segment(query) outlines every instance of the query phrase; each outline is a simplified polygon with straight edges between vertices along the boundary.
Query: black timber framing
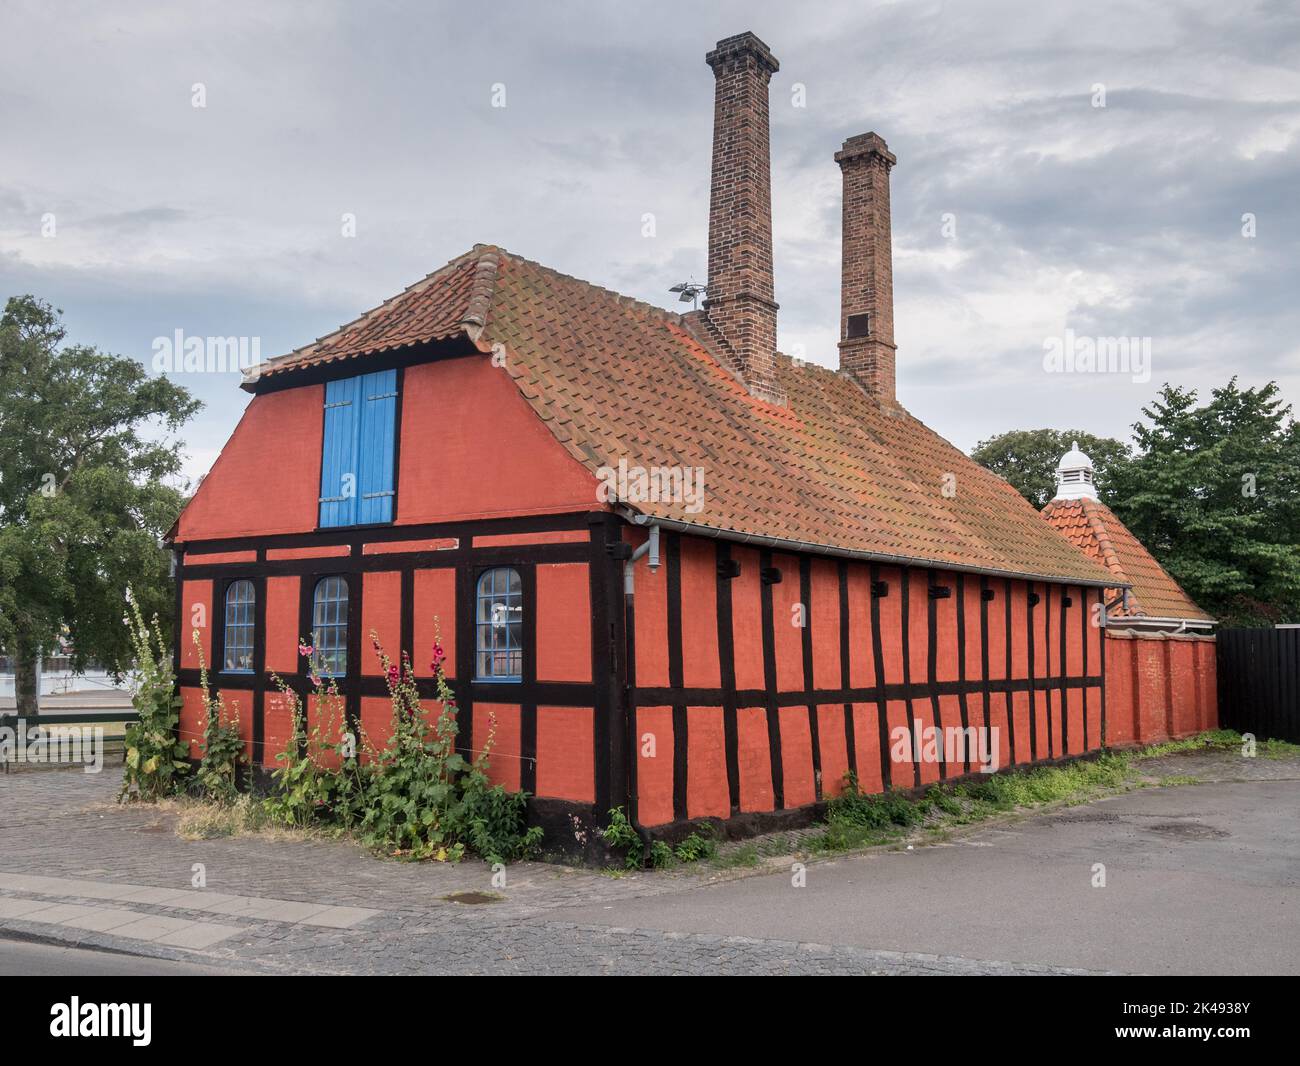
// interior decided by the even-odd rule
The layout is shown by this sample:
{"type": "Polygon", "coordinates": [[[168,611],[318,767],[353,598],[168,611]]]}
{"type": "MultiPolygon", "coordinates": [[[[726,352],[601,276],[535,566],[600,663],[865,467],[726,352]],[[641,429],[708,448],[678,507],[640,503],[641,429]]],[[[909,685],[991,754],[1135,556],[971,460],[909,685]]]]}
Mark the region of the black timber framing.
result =
{"type": "MultiPolygon", "coordinates": [[[[197,687],[201,672],[181,665],[183,644],[192,628],[183,616],[185,582],[212,581],[210,684],[224,691],[249,694],[252,714],[253,770],[260,773],[265,760],[266,624],[267,578],[279,576],[299,576],[298,637],[311,639],[314,589],[323,577],[342,576],[348,585],[348,672],[338,680],[349,730],[357,736],[362,698],[388,696],[386,679],[362,668],[370,639],[362,631],[365,573],[396,572],[401,584],[399,646],[418,664],[428,649],[414,649],[414,575],[417,570],[452,569],[456,582],[456,619],[443,621],[456,632],[455,677],[448,679],[458,705],[458,751],[471,758],[476,748],[473,725],[475,703],[501,703],[520,706],[521,788],[533,793],[536,786],[536,714],[539,704],[592,708],[596,805],[628,803],[625,702],[621,697],[621,611],[617,610],[616,565],[604,551],[608,539],[618,536],[619,519],[605,511],[433,524],[341,527],[304,533],[175,543],[175,628],[172,651],[179,686],[197,687]],[[587,564],[590,582],[592,682],[538,681],[536,674],[536,566],[560,562],[587,564]],[[525,651],[523,683],[473,681],[473,589],[477,574],[496,566],[512,566],[520,572],[524,596],[525,651]],[[252,579],[255,590],[254,670],[249,673],[224,673],[224,598],[231,582],[252,579]],[[576,530],[588,531],[588,540],[474,546],[474,538],[539,534],[576,530]],[[451,541],[455,546],[432,550],[365,553],[365,546],[407,541],[451,541]],[[290,559],[268,559],[268,551],[333,547],[346,554],[290,559]],[[204,562],[203,555],[254,554],[248,561],[204,562]]],[[[297,670],[278,672],[288,687],[304,698],[313,688],[301,661],[297,670]]],[[[436,680],[424,676],[416,681],[422,699],[436,697],[436,680]]],[[[547,804],[583,811],[586,805],[547,800],[547,804]]]]}
{"type": "MultiPolygon", "coordinates": [[[[1045,605],[1036,606],[1027,594],[1028,677],[1012,678],[1013,645],[1012,578],[978,577],[981,678],[968,677],[966,643],[976,633],[966,605],[965,585],[976,577],[925,567],[928,589],[952,583],[956,597],[958,664],[956,681],[937,679],[937,593],[926,599],[927,670],[925,678],[912,677],[913,610],[910,566],[892,567],[886,594],[900,597],[897,633],[882,633],[879,595],[869,591],[870,636],[875,683],[852,686],[849,560],[837,560],[839,635],[839,687],[816,688],[815,655],[828,652],[813,640],[811,556],[796,554],[805,627],[801,633],[803,689],[778,692],[772,585],[759,582],[764,689],[736,689],[731,544],[716,541],[719,687],[686,688],[683,679],[682,611],[681,534],[665,532],[662,541],[667,583],[669,686],[639,687],[635,673],[635,623],[622,597],[622,561],[607,548],[622,541],[626,520],[610,512],[585,513],[407,526],[352,527],[297,534],[192,542],[178,546],[176,569],[177,634],[173,650],[180,685],[196,686],[199,671],[180,667],[184,581],[213,581],[213,666],[221,665],[224,590],[234,579],[251,578],[256,588],[255,672],[248,674],[213,673],[220,688],[252,694],[256,766],[265,760],[264,721],[266,584],[271,576],[300,576],[300,636],[311,634],[311,594],[317,579],[343,575],[349,586],[349,673],[343,684],[349,723],[356,728],[362,697],[387,696],[384,677],[361,673],[364,574],[397,571],[401,587],[400,642],[414,658],[414,576],[417,569],[454,569],[457,588],[455,693],[460,711],[462,751],[472,754],[474,703],[507,703],[521,707],[521,788],[536,789],[536,715],[538,706],[591,707],[593,716],[594,805],[535,800],[535,808],[583,812],[600,820],[610,807],[624,806],[636,824],[636,781],[640,747],[636,732],[637,707],[670,706],[674,724],[674,824],[688,825],[688,706],[722,707],[730,811],[741,815],[737,707],[765,707],[775,810],[777,820],[785,812],[780,708],[804,707],[809,716],[818,804],[821,799],[819,705],[841,705],[849,769],[858,770],[853,705],[877,708],[882,785],[892,789],[887,702],[904,702],[913,737],[918,726],[913,700],[930,699],[936,728],[942,729],[939,697],[957,696],[963,728],[970,724],[970,699],[980,700],[985,727],[991,726],[991,697],[1004,695],[1012,763],[1016,760],[1013,694],[1029,693],[1031,757],[1040,759],[1035,708],[1040,692],[1065,710],[1067,689],[1084,689],[1085,717],[1093,689],[1099,689],[1105,738],[1105,655],[1095,673],[1068,677],[1062,625],[1060,668],[1036,662],[1034,626],[1048,621],[1034,612],[1051,609],[1053,583],[1024,581],[1028,595],[1047,585],[1045,605]],[[554,562],[587,563],[591,606],[592,682],[547,682],[536,678],[536,566],[554,562]],[[484,568],[501,565],[519,568],[526,596],[525,678],[522,684],[473,682],[473,581],[484,568]],[[474,538],[585,529],[589,540],[474,547],[474,538]],[[1006,677],[989,678],[989,636],[993,609],[1004,612],[1006,677]],[[422,540],[455,542],[438,550],[364,553],[367,544],[422,540]],[[268,551],[324,546],[344,547],[348,554],[302,559],[267,559],[268,551]],[[885,637],[902,650],[902,682],[885,683],[885,637]],[[250,562],[205,563],[202,553],[256,552],[250,562]]],[[[285,675],[286,684],[305,696],[311,680],[301,671],[285,675]]],[[[1101,590],[1080,588],[1081,626],[1089,626],[1087,602],[1101,590]]],[[[883,565],[868,562],[869,590],[879,589],[883,565]]],[[[969,761],[940,768],[945,778],[969,772],[969,761]]],[[[773,551],[758,549],[759,570],[771,571],[773,551]]],[[[422,697],[436,692],[433,678],[418,680],[422,697]]],[[[920,765],[914,765],[913,788],[920,785],[920,765]]],[[[1043,641],[1050,653],[1050,622],[1043,641]]]]}
{"type": "MultiPolygon", "coordinates": [[[[938,697],[955,696],[962,711],[963,729],[970,724],[970,699],[980,699],[984,726],[991,726],[991,699],[996,693],[1005,697],[1010,756],[1015,759],[1013,693],[1029,693],[1035,700],[1056,693],[1054,703],[1064,708],[1067,690],[1100,688],[1104,680],[1098,675],[1070,676],[1035,663],[1029,676],[1012,678],[1012,579],[978,578],[981,592],[979,626],[981,676],[972,680],[966,666],[966,641],[974,636],[974,619],[969,617],[964,592],[971,575],[927,568],[927,587],[943,589],[945,580],[955,588],[959,661],[956,680],[938,681],[935,662],[936,607],[943,594],[927,597],[927,677],[911,678],[910,647],[913,610],[909,568],[899,568],[885,595],[900,595],[898,632],[889,636],[903,649],[903,682],[885,683],[879,595],[870,595],[871,634],[877,681],[865,686],[850,686],[851,642],[847,560],[838,560],[840,637],[840,688],[818,688],[813,684],[818,647],[809,630],[800,632],[804,688],[781,692],[776,687],[775,610],[771,582],[759,584],[764,684],[762,689],[737,689],[735,679],[734,612],[731,583],[736,575],[731,544],[720,540],[715,545],[718,645],[721,662],[719,687],[683,686],[681,614],[691,607],[682,601],[681,533],[663,534],[666,587],[668,686],[643,686],[636,682],[633,664],[627,665],[628,697],[634,707],[669,707],[674,714],[674,821],[668,835],[693,824],[687,802],[690,769],[684,716],[688,706],[722,707],[728,789],[732,814],[748,825],[780,824],[755,812],[740,813],[737,707],[765,707],[776,816],[785,814],[780,709],[801,708],[815,716],[817,706],[840,704],[845,711],[845,737],[851,768],[857,768],[852,709],[855,703],[877,706],[883,785],[892,788],[886,707],[891,700],[908,704],[910,729],[917,729],[912,700],[931,699],[937,729],[943,729],[938,697]],[[989,678],[990,613],[994,608],[1004,616],[1005,677],[989,678]]],[[[810,556],[797,556],[800,576],[799,599],[808,622],[813,616],[810,556]]],[[[1046,620],[1026,595],[1027,650],[1033,656],[1034,622],[1043,627],[1046,620]]],[[[759,548],[757,564],[761,573],[772,573],[776,554],[759,548]]],[[[971,772],[968,756],[962,764],[942,767],[951,780],[971,772]]],[[[869,564],[870,588],[876,588],[883,567],[869,564]]],[[[634,657],[635,632],[625,644],[634,657]]],[[[920,787],[918,765],[912,787],[920,787]]],[[[1026,593],[1040,590],[1025,581],[1026,593]]],[[[814,751],[819,753],[818,735],[814,732],[814,751]]]]}

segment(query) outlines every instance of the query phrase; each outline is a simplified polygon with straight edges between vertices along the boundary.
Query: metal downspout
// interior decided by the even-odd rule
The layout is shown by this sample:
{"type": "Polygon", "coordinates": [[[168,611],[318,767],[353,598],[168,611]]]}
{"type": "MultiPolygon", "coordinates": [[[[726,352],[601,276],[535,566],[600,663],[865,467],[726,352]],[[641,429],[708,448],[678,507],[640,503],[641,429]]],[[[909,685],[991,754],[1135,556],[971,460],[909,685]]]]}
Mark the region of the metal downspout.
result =
{"type": "MultiPolygon", "coordinates": [[[[636,687],[635,666],[635,615],[634,610],[635,588],[634,568],[637,560],[648,555],[647,565],[652,574],[661,566],[660,547],[660,526],[656,523],[649,523],[647,540],[635,549],[624,563],[623,571],[624,585],[624,596],[625,660],[629,681],[626,695],[629,768],[638,756],[638,749],[634,726],[636,709],[634,704],[636,687]]],[[[636,799],[630,786],[628,792],[629,809],[628,818],[633,829],[637,832],[645,847],[649,846],[651,838],[636,816],[636,799]]]]}

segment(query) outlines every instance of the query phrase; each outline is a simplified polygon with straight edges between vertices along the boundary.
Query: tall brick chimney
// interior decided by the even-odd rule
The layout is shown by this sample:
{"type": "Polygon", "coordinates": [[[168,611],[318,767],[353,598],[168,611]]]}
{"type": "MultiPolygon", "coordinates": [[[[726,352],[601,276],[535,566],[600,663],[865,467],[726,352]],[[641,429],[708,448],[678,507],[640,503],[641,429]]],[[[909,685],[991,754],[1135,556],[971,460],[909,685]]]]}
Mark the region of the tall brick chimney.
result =
{"type": "Polygon", "coordinates": [[[834,157],[843,174],[842,273],[840,331],[840,369],[849,372],[869,392],[883,403],[896,404],[890,201],[890,171],[896,160],[881,137],[872,132],[848,138],[834,157]]]}
{"type": "Polygon", "coordinates": [[[765,44],[750,31],[720,41],[705,58],[715,74],[715,103],[708,250],[708,289],[703,311],[731,349],[751,394],[776,403],[785,401],[775,377],[777,306],[774,300],[772,240],[768,84],[780,65],[765,44]]]}

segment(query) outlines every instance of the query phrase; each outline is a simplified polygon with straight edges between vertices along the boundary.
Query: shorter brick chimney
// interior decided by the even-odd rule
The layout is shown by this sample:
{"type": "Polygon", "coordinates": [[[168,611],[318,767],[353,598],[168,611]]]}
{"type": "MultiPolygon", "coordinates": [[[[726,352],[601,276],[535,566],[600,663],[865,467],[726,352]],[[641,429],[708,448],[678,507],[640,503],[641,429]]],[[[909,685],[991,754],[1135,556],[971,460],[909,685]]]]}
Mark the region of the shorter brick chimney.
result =
{"type": "Polygon", "coordinates": [[[896,404],[893,316],[892,243],[890,208],[890,170],[897,161],[882,138],[873,132],[848,138],[834,157],[843,174],[842,269],[840,333],[840,369],[851,374],[865,389],[883,403],[896,404]]]}
{"type": "Polygon", "coordinates": [[[705,59],[715,74],[715,105],[708,245],[708,287],[703,312],[729,348],[752,395],[774,402],[785,400],[776,382],[775,361],[778,306],[774,299],[770,164],[769,81],[780,66],[766,45],[750,31],[720,41],[705,59]]]}

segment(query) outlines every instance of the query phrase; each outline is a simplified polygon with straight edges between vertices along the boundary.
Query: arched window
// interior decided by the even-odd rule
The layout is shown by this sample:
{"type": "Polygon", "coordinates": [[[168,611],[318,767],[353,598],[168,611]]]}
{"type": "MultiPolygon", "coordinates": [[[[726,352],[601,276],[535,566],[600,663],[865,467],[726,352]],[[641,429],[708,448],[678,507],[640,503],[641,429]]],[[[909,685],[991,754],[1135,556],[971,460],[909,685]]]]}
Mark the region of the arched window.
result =
{"type": "Polygon", "coordinates": [[[313,598],[313,639],[315,650],[314,665],[320,676],[341,677],[347,674],[348,614],[348,587],[344,577],[332,576],[321,579],[316,585],[313,598]]]}
{"type": "Polygon", "coordinates": [[[477,580],[475,621],[476,639],[476,679],[511,682],[522,681],[522,661],[523,609],[522,586],[519,574],[514,568],[495,568],[483,572],[477,580]]]}
{"type": "Polygon", "coordinates": [[[252,580],[243,579],[232,582],[227,588],[225,598],[224,623],[224,672],[252,673],[253,667],[255,593],[252,580]]]}

